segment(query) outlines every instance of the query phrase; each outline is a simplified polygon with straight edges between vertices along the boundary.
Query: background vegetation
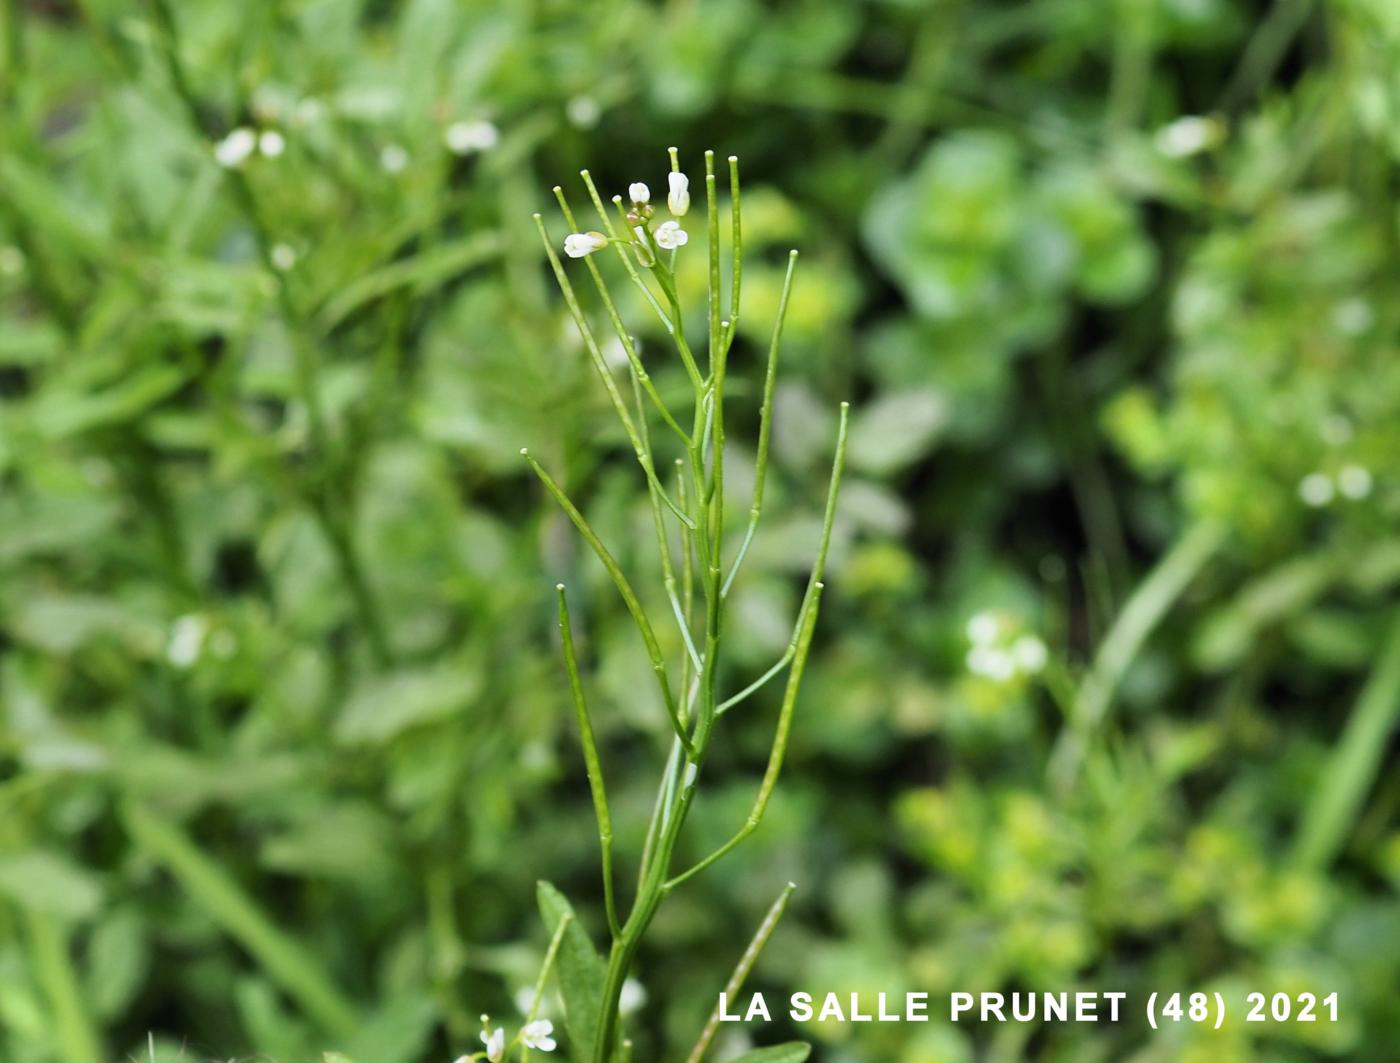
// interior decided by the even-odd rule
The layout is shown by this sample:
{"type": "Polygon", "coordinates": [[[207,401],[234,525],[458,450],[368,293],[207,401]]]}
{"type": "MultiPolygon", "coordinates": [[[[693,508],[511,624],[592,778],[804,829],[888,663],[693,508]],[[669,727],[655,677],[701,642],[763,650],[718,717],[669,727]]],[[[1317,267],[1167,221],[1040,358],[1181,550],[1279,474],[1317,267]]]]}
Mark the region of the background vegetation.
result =
{"type": "MultiPolygon", "coordinates": [[[[640,969],[648,998],[631,1020],[642,1060],[691,1042],[750,929],[788,878],[801,886],[756,975],[759,987],[944,993],[953,988],[1338,990],[1341,1022],[1168,1029],[828,1025],[807,1031],[831,1062],[1391,1060],[1400,1037],[1400,785],[1394,727],[1400,696],[1399,302],[1400,9],[1388,0],[989,0],[488,2],[5,0],[0,101],[0,1059],[22,1063],[254,1056],[291,1063],[339,1047],[367,1063],[445,1060],[476,1047],[477,1014],[511,1018],[545,948],[533,881],[554,879],[590,920],[600,913],[591,813],[553,634],[554,581],[569,578],[625,852],[637,850],[654,762],[668,730],[621,605],[517,456],[524,444],[555,470],[630,564],[651,555],[635,468],[547,276],[529,215],[585,165],[609,194],[640,178],[662,188],[667,144],[743,157],[751,263],[730,406],[748,410],[788,247],[804,250],[789,321],[766,524],[738,599],[734,667],[758,672],[780,653],[817,529],[835,399],[855,401],[848,474],[819,631],[783,783],[759,834],[664,909],[640,969]],[[237,127],[276,132],[231,170],[214,147],[237,127]]],[[[696,811],[696,855],[722,840],[746,812],[776,709],[771,689],[745,709],[696,811]]],[[[741,518],[748,488],[739,468],[728,477],[741,518]]],[[[687,386],[665,362],[653,368],[662,389],[687,386]]]]}

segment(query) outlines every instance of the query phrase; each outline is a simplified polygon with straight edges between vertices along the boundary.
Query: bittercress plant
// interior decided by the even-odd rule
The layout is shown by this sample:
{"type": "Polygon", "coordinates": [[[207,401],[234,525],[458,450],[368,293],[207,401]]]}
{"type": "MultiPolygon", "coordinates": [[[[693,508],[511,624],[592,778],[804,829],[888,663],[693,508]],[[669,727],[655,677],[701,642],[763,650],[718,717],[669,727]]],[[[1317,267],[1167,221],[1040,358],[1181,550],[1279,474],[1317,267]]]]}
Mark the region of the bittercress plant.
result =
{"type": "MultiPolygon", "coordinates": [[[[597,744],[564,583],[557,586],[559,624],[565,669],[598,829],[609,948],[600,954],[557,889],[541,882],[539,904],[554,937],[545,967],[557,966],[571,1055],[581,1063],[612,1063],[630,1058],[631,1044],[620,1029],[619,1001],[635,957],[660,907],[671,893],[733,850],[758,828],[780,776],[819,609],[847,442],[847,403],[842,404],[819,545],[785,652],[768,670],[732,692],[722,685],[730,593],[745,561],[763,512],[777,368],[798,251],[791,251],[772,330],[761,394],[753,492],[742,527],[725,512],[726,373],[741,311],[743,288],[743,232],[738,159],[728,158],[730,285],[721,282],[722,232],[714,153],[706,151],[704,180],[708,266],[705,348],[698,356],[685,330],[686,313],[675,278],[676,261],[691,241],[684,220],[690,209],[690,182],[671,148],[665,214],[652,204],[649,186],[639,181],[606,205],[588,171],[581,174],[599,228],[585,229],[559,186],[553,190],[570,233],[560,244],[567,257],[581,260],[627,362],[619,374],[610,364],[541,215],[534,215],[545,253],[589,358],[641,468],[655,533],[666,607],[661,616],[651,615],[626,572],[555,477],[525,449],[524,458],[607,571],[643,642],[671,734],[629,904],[618,887],[606,772],[597,744]],[[678,866],[676,854],[721,717],[785,671],[786,678],[766,767],[751,810],[727,841],[693,864],[678,866]],[[661,322],[690,385],[689,410],[673,410],[657,389],[596,258],[611,246],[626,278],[661,322]],[[672,436],[680,457],[661,467],[653,440],[653,428],[672,436]],[[668,660],[658,633],[664,624],[676,626],[681,650],[677,660],[668,660]]],[[[726,988],[737,991],[786,907],[791,885],[779,896],[737,965],[726,988]]],[[[494,1060],[518,1044],[523,1058],[530,1046],[520,1037],[510,1046],[488,1026],[484,1056],[494,1060]]],[[[808,1046],[793,1043],[743,1057],[797,1061],[807,1057],[808,1046]]],[[[712,1020],[689,1051],[686,1063],[699,1063],[716,1031],[712,1020]]]]}

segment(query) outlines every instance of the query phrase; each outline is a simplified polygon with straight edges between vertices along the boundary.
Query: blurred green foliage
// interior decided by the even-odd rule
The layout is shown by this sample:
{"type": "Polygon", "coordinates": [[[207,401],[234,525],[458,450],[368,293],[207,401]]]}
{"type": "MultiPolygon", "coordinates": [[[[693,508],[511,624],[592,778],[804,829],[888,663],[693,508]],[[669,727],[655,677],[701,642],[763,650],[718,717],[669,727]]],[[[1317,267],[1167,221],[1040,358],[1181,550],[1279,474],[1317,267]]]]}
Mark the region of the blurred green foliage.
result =
{"type": "MultiPolygon", "coordinates": [[[[543,270],[529,215],[583,165],[610,194],[639,178],[660,187],[667,144],[742,155],[752,259],[732,387],[748,409],[788,247],[804,251],[787,332],[766,524],[735,596],[734,668],[757,674],[781,652],[815,535],[833,398],[855,399],[850,465],[821,624],[784,782],[755,841],[674,900],[643,957],[638,1060],[692,1040],[752,926],[787,879],[801,887],[755,975],[769,989],[1205,989],[1340,992],[1340,1023],[1230,1024],[1221,1033],[1122,1027],[817,1026],[817,1059],[843,1062],[1392,1060],[1400,1035],[1399,538],[1400,308],[1389,292],[1400,263],[1400,19],[1391,0],[1264,4],[1237,0],[955,0],[410,3],[6,0],[0,70],[0,1059],[22,1063],[265,1055],[290,1063],[334,1047],[365,1063],[445,1060],[476,1047],[477,1014],[513,1018],[548,941],[534,911],[535,878],[558,881],[595,932],[600,908],[588,801],[552,635],[554,581],[570,579],[625,852],[644,830],[650,763],[668,731],[623,609],[517,459],[524,444],[555,468],[626,563],[645,567],[650,532],[629,456],[543,270]],[[215,147],[239,127],[277,135],[229,170],[215,147]]],[[[695,814],[697,855],[723,840],[746,813],[775,707],[769,691],[751,703],[695,814]]],[[[630,308],[645,352],[663,349],[640,306],[630,308]]],[[[727,478],[740,517],[750,488],[743,462],[727,478]]],[[[677,365],[653,366],[661,391],[686,387],[677,365]]]]}

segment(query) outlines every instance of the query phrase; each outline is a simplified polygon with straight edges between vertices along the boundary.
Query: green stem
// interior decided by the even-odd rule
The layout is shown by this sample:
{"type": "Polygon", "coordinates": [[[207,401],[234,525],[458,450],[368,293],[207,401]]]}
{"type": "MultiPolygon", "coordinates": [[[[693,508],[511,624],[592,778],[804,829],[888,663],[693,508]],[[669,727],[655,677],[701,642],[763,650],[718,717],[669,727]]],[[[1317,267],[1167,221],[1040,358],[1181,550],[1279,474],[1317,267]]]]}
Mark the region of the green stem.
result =
{"type": "Polygon", "coordinates": [[[608,572],[641,634],[668,713],[675,731],[687,751],[691,750],[691,742],[679,715],[676,699],[671,689],[660,647],[648,618],[627,578],[614,558],[577,508],[548,473],[526,450],[522,450],[522,455],[550,494],[565,512],[608,572]]]}
{"type": "Polygon", "coordinates": [[[1064,793],[1073,786],[1089,742],[1108,714],[1120,684],[1147,639],[1192,580],[1225,540],[1225,528],[1213,522],[1203,521],[1190,527],[1128,599],[1101,645],[1075,699],[1073,712],[1051,757],[1049,772],[1052,783],[1064,793]]]}
{"type": "Polygon", "coordinates": [[[26,919],[33,957],[35,974],[48,995],[53,1014],[56,1038],[63,1063],[101,1063],[102,1053],[98,1035],[89,1018],[90,1012],[83,1000],[69,947],[68,933],[51,915],[26,909],[26,919]]]}
{"type": "Polygon", "coordinates": [[[140,849],[171,872],[189,896],[212,920],[250,953],[273,980],[326,1032],[347,1041],[359,1027],[358,1009],[321,970],[315,956],[278,928],[256,903],[220,866],[208,858],[177,825],[132,801],[123,804],[121,813],[127,832],[140,849]]]}
{"type": "Polygon", "coordinates": [[[620,933],[614,890],[612,853],[613,833],[604,780],[592,725],[579,672],[565,587],[562,583],[557,585],[560,632],[571,694],[584,755],[587,776],[593,801],[599,834],[606,913],[610,930],[615,937],[620,933]]]}
{"type": "MultiPolygon", "coordinates": [[[[790,881],[770,907],[752,939],[740,958],[723,991],[726,999],[733,1000],[737,995],[783,915],[796,885],[790,881]]],[[[722,1019],[720,1010],[717,1004],[687,1059],[686,1063],[699,1063],[715,1037],[722,1019]]]]}
{"type": "Polygon", "coordinates": [[[1391,737],[1400,721],[1400,611],[1395,612],[1381,652],[1347,722],[1343,735],[1332,753],[1313,797],[1305,812],[1292,855],[1294,864],[1320,871],[1337,857],[1378,774],[1391,737]]]}

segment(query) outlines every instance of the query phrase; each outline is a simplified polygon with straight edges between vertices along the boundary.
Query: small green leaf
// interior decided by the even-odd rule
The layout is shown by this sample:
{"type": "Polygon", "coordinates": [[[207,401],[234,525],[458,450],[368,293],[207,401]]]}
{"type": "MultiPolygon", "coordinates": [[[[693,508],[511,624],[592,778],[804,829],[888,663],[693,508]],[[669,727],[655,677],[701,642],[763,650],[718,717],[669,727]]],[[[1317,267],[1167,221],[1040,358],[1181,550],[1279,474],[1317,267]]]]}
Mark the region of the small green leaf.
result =
{"type": "MultiPolygon", "coordinates": [[[[564,934],[557,957],[557,968],[571,1050],[575,1059],[585,1061],[589,1058],[596,1039],[597,1027],[606,975],[606,965],[577,919],[572,917],[564,934]]],[[[546,929],[553,932],[566,915],[573,916],[573,910],[567,898],[548,882],[540,881],[537,888],[538,902],[546,929]]]]}
{"type": "Polygon", "coordinates": [[[810,1055],[811,1045],[801,1042],[790,1042],[785,1044],[756,1049],[737,1057],[731,1063],[803,1063],[810,1055]]]}
{"type": "Polygon", "coordinates": [[[478,694],[483,683],[480,672],[470,668],[442,665],[430,668],[403,671],[373,678],[357,686],[351,695],[335,726],[335,736],[344,745],[381,745],[411,728],[440,720],[463,710],[478,694]]]}
{"type": "Polygon", "coordinates": [[[349,1046],[355,1059],[372,1060],[376,1063],[407,1063],[422,1056],[424,1048],[437,1020],[436,1006],[431,999],[410,996],[390,1001],[370,1015],[349,1046]]]}
{"type": "Polygon", "coordinates": [[[93,915],[102,905],[102,891],[95,875],[67,857],[51,851],[34,849],[0,859],[0,897],[6,897],[26,909],[67,919],[80,920],[93,915]]]}

